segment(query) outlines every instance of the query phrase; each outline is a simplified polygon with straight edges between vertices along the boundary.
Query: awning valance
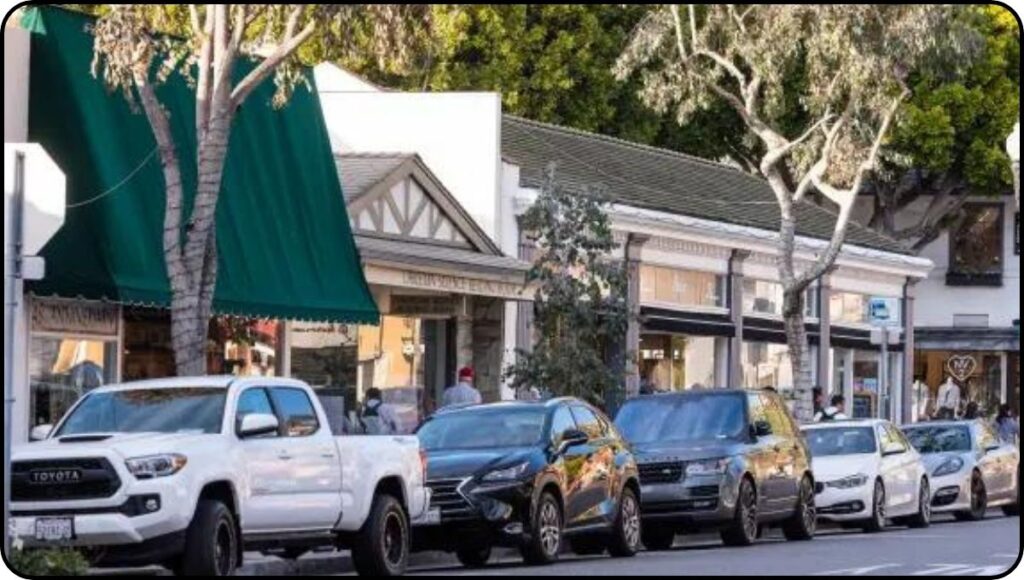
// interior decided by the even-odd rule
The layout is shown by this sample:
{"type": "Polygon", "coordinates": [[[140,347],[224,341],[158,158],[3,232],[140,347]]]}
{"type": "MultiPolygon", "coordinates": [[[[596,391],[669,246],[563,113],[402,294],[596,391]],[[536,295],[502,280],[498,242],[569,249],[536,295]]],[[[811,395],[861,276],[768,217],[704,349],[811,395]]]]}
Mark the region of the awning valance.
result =
{"type": "MultiPolygon", "coordinates": [[[[29,288],[38,295],[103,299],[127,304],[168,305],[170,296],[161,243],[165,194],[162,173],[151,130],[143,114],[133,112],[122,95],[108,92],[90,73],[93,37],[85,30],[90,18],[63,9],[31,8],[24,22],[32,32],[29,135],[32,141],[42,144],[67,175],[68,207],[65,226],[41,253],[46,260],[47,277],[29,288]]],[[[267,81],[250,96],[235,119],[217,214],[219,274],[214,307],[218,313],[270,318],[375,323],[380,317],[365,280],[350,229],[337,172],[312,75],[308,75],[312,90],[298,88],[287,106],[277,111],[271,105],[274,83],[267,81]]],[[[187,191],[193,191],[196,178],[193,91],[176,75],[157,91],[169,112],[187,191]]],[[[236,74],[243,75],[255,65],[240,61],[236,74]]]]}

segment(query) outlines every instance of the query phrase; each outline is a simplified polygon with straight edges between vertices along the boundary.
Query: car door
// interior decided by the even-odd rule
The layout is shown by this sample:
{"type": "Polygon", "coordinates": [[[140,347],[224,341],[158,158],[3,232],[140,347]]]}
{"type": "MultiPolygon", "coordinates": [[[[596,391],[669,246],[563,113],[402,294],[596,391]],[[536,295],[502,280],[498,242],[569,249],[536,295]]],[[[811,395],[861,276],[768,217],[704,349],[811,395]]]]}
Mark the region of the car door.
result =
{"type": "Polygon", "coordinates": [[[572,512],[577,515],[576,524],[583,525],[597,523],[605,518],[611,495],[612,472],[615,468],[614,461],[614,454],[602,429],[600,420],[589,408],[573,404],[571,411],[579,430],[586,434],[589,440],[584,450],[585,456],[578,492],[574,498],[572,512]]]}
{"type": "Polygon", "coordinates": [[[910,452],[910,448],[899,435],[895,427],[887,423],[879,423],[877,427],[881,457],[881,475],[886,491],[886,505],[890,514],[903,513],[911,506],[916,507],[916,482],[913,478],[916,473],[914,458],[910,452]]]}
{"type": "Polygon", "coordinates": [[[1016,467],[1013,455],[1008,448],[1010,446],[1003,445],[994,429],[989,424],[982,422],[976,423],[977,443],[980,455],[979,463],[985,482],[987,494],[992,502],[1007,499],[1012,491],[1016,491],[1012,488],[1014,476],[1011,470],[1016,467]]]}
{"type": "MultiPolygon", "coordinates": [[[[582,516],[580,501],[578,497],[583,486],[583,479],[589,454],[589,445],[573,445],[565,448],[558,459],[562,475],[563,495],[566,513],[564,515],[567,527],[575,526],[582,516]]],[[[557,451],[562,448],[567,433],[579,430],[573,415],[568,406],[560,406],[554,413],[552,417],[551,437],[553,449],[557,451]]]]}
{"type": "Polygon", "coordinates": [[[290,482],[287,492],[273,498],[273,510],[278,517],[278,529],[332,529],[339,519],[341,506],[341,464],[333,437],[326,425],[321,425],[311,399],[305,390],[295,387],[271,387],[269,393],[281,426],[276,455],[290,482]]]}
{"type": "MultiPolygon", "coordinates": [[[[289,468],[278,459],[278,450],[280,446],[280,433],[274,433],[239,440],[238,447],[243,458],[244,470],[244,479],[246,501],[241,502],[241,523],[244,533],[257,533],[269,531],[278,525],[278,515],[275,510],[275,497],[288,492],[290,485],[289,468]]],[[[245,415],[256,414],[276,415],[266,389],[259,387],[250,387],[241,392],[237,400],[234,427],[236,437],[245,415]]]]}
{"type": "Polygon", "coordinates": [[[749,423],[751,430],[752,440],[748,453],[748,459],[755,477],[758,492],[759,508],[760,513],[769,513],[779,509],[779,503],[783,495],[778,464],[778,438],[772,433],[760,436],[754,436],[753,431],[757,425],[764,424],[771,432],[771,426],[768,417],[766,399],[761,393],[755,392],[747,395],[749,423]]]}
{"type": "Polygon", "coordinates": [[[799,468],[801,451],[796,430],[788,415],[788,411],[780,397],[763,392],[768,421],[771,427],[774,440],[776,483],[774,495],[778,501],[777,508],[787,512],[796,508],[800,481],[802,477],[802,472],[799,468]]]}

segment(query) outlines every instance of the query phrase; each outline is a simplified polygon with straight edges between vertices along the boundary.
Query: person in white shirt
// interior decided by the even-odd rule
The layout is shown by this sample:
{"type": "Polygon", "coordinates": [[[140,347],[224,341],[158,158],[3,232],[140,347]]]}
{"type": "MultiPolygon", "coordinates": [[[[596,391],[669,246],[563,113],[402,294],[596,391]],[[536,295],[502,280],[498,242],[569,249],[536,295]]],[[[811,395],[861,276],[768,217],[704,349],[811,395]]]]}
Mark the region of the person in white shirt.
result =
{"type": "Polygon", "coordinates": [[[956,418],[961,404],[961,390],[959,386],[952,377],[948,377],[946,382],[939,389],[936,403],[937,413],[937,418],[942,419],[952,419],[956,418]]]}
{"type": "Polygon", "coordinates": [[[474,405],[478,405],[482,403],[482,397],[479,391],[473,387],[474,373],[473,369],[469,367],[463,367],[458,374],[458,383],[445,391],[442,398],[442,408],[455,406],[474,405]]]}
{"type": "Polygon", "coordinates": [[[832,397],[830,406],[818,412],[813,420],[817,423],[824,422],[849,420],[849,418],[845,413],[845,398],[841,395],[836,395],[832,397]]]}

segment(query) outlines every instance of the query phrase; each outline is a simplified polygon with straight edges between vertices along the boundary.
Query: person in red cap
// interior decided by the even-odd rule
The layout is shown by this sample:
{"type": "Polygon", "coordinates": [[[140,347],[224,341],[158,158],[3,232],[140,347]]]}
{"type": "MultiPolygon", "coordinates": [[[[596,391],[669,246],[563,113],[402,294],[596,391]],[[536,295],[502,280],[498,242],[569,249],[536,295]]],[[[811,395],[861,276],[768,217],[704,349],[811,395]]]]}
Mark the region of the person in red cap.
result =
{"type": "Polygon", "coordinates": [[[474,373],[473,368],[465,367],[458,372],[458,383],[448,388],[443,395],[442,407],[462,406],[471,405],[478,405],[482,403],[482,397],[478,390],[473,387],[474,373]]]}

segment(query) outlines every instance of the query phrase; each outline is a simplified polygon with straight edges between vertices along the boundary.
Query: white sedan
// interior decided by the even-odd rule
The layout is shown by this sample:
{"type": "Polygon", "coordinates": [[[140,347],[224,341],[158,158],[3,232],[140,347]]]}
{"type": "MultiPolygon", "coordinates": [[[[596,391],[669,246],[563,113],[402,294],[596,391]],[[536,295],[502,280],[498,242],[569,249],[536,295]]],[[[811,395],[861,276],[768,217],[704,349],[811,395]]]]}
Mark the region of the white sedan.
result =
{"type": "Polygon", "coordinates": [[[932,480],[934,492],[932,506],[936,513],[952,513],[958,520],[979,520],[984,518],[989,507],[1001,507],[1007,516],[1019,516],[1019,486],[1020,463],[1019,452],[1015,445],[1002,443],[991,425],[983,421],[940,421],[905,427],[903,431],[922,455],[932,480]]]}
{"type": "Polygon", "coordinates": [[[869,532],[882,531],[890,520],[898,524],[921,528],[929,526],[931,518],[931,496],[929,476],[919,454],[898,428],[884,420],[828,422],[804,427],[804,432],[812,453],[813,470],[817,483],[817,511],[819,519],[857,526],[869,532]]]}

